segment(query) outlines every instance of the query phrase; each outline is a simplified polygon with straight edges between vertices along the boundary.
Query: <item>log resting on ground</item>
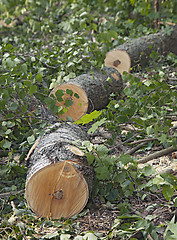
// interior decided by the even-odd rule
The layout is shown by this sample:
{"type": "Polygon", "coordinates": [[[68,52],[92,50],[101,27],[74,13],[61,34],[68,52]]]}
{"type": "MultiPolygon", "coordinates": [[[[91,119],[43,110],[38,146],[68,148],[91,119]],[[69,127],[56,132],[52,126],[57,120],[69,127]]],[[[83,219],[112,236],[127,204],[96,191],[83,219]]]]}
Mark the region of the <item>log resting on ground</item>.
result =
{"type": "Polygon", "coordinates": [[[96,70],[87,74],[83,74],[73,79],[69,80],[69,82],[59,85],[52,90],[50,94],[55,96],[55,93],[60,89],[64,91],[63,102],[57,102],[58,107],[65,106],[65,100],[68,99],[72,101],[73,103],[66,112],[61,115],[57,115],[62,119],[66,121],[68,116],[74,121],[80,119],[85,113],[90,112],[94,110],[99,110],[104,108],[109,102],[109,97],[111,93],[115,92],[119,93],[123,90],[123,85],[121,77],[119,73],[115,69],[106,67],[102,71],[98,72],[96,70]],[[73,94],[72,96],[66,93],[66,89],[72,90],[73,94]],[[76,93],[80,97],[78,98],[74,97],[76,93]]]}
{"type": "Polygon", "coordinates": [[[85,206],[89,197],[89,193],[91,193],[93,184],[94,174],[92,167],[88,166],[86,156],[79,148],[75,146],[73,142],[77,142],[77,146],[82,144],[82,141],[87,140],[87,135],[85,131],[78,126],[70,123],[56,123],[47,129],[45,133],[41,138],[37,140],[28,157],[28,161],[30,158],[30,165],[26,181],[26,192],[25,190],[26,199],[31,209],[39,216],[44,217],[48,217],[52,219],[60,219],[61,217],[68,218],[80,212],[85,206]]]}
{"type": "MultiPolygon", "coordinates": [[[[124,60],[125,56],[122,56],[122,51],[127,52],[131,60],[131,67],[135,69],[135,71],[138,66],[140,66],[144,67],[148,65],[150,60],[150,55],[153,51],[157,52],[161,55],[164,55],[170,52],[177,54],[177,25],[174,26],[167,30],[167,29],[162,30],[157,33],[145,36],[135,39],[134,39],[129,42],[123,44],[108,52],[105,59],[105,66],[112,67],[119,71],[123,71],[121,64],[124,60]]],[[[125,65],[124,71],[129,72],[127,69],[129,65],[129,63],[127,60],[127,68],[125,65]]]]}

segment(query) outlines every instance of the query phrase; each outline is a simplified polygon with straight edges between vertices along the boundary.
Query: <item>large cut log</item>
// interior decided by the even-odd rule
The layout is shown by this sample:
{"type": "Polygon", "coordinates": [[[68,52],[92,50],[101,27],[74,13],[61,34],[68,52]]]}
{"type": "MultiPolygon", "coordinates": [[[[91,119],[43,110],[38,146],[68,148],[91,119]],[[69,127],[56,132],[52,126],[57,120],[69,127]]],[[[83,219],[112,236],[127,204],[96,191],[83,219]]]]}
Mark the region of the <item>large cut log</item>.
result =
{"type": "Polygon", "coordinates": [[[164,55],[170,52],[177,54],[177,25],[174,26],[167,31],[166,29],[154,34],[152,34],[135,39],[134,39],[127,43],[125,43],[108,52],[105,59],[105,66],[110,67],[112,67],[119,71],[122,74],[125,70],[125,72],[129,72],[130,66],[135,69],[139,66],[140,66],[144,67],[148,65],[152,51],[158,52],[159,54],[164,55]],[[131,60],[131,65],[130,62],[130,58],[131,60]]]}
{"type": "Polygon", "coordinates": [[[27,158],[30,159],[30,165],[26,181],[26,189],[25,191],[26,199],[31,209],[39,216],[44,217],[48,217],[52,219],[60,219],[61,217],[68,218],[80,212],[85,206],[89,197],[89,193],[92,190],[94,173],[92,167],[88,166],[86,158],[83,152],[79,148],[75,146],[73,142],[77,142],[77,146],[82,144],[82,141],[86,140],[87,138],[85,131],[78,126],[73,124],[63,122],[65,123],[57,123],[48,128],[43,136],[36,141],[29,153],[27,158]]]}
{"type": "Polygon", "coordinates": [[[123,87],[122,80],[120,74],[114,69],[105,67],[103,71],[97,72],[99,71],[94,71],[93,73],[83,74],[73,79],[69,80],[69,82],[59,85],[52,90],[50,94],[56,96],[56,91],[63,91],[62,101],[57,101],[57,106],[64,108],[58,113],[58,117],[66,121],[68,117],[75,121],[79,119],[87,112],[94,110],[99,110],[105,107],[108,103],[110,94],[114,92],[120,93],[123,87]],[[71,101],[72,105],[66,108],[66,101],[71,101]]]}

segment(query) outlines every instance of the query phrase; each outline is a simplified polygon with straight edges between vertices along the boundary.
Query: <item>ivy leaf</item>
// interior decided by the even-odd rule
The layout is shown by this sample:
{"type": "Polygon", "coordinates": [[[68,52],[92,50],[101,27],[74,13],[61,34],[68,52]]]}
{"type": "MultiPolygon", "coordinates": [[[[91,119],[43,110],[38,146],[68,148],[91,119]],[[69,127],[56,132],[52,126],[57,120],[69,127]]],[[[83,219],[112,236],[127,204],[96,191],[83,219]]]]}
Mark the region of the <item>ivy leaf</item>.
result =
{"type": "Polygon", "coordinates": [[[37,86],[35,85],[31,85],[29,91],[30,95],[34,94],[37,90],[37,86]]]}

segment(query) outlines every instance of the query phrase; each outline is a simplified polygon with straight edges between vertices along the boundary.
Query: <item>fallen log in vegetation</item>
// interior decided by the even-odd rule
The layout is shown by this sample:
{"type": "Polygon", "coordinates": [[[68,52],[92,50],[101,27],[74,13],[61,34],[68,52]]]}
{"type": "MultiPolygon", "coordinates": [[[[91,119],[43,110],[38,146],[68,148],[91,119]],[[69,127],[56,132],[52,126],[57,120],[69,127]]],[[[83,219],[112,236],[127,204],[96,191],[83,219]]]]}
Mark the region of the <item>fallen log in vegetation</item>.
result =
{"type": "Polygon", "coordinates": [[[122,74],[124,71],[129,72],[130,66],[131,64],[131,67],[136,69],[139,66],[143,66],[141,67],[147,66],[151,58],[154,59],[153,55],[150,55],[154,52],[153,51],[157,52],[162,55],[166,54],[170,52],[177,54],[177,25],[175,25],[175,26],[169,29],[162,30],[157,33],[134,39],[127,43],[125,43],[112,50],[107,53],[105,60],[105,66],[114,68],[120,72],[122,74]]]}
{"type": "Polygon", "coordinates": [[[50,95],[54,95],[57,99],[57,105],[61,110],[56,114],[62,119],[67,121],[68,117],[75,121],[79,119],[87,112],[94,110],[99,110],[105,107],[109,102],[109,97],[111,93],[115,92],[120,93],[123,87],[122,79],[119,73],[115,69],[106,67],[100,72],[96,71],[87,74],[83,74],[73,79],[66,83],[61,84],[56,87],[51,91],[50,95]]]}
{"type": "Polygon", "coordinates": [[[56,123],[47,129],[46,133],[38,140],[32,149],[33,150],[28,157],[30,160],[30,166],[27,177],[26,184],[26,199],[31,209],[39,216],[44,217],[48,217],[52,219],[60,219],[61,217],[68,218],[80,212],[85,206],[87,202],[92,188],[94,175],[93,170],[87,163],[86,157],[82,151],[78,147],[74,146],[73,142],[77,142],[78,145],[81,145],[81,141],[88,139],[86,133],[77,125],[66,123],[56,123]]]}

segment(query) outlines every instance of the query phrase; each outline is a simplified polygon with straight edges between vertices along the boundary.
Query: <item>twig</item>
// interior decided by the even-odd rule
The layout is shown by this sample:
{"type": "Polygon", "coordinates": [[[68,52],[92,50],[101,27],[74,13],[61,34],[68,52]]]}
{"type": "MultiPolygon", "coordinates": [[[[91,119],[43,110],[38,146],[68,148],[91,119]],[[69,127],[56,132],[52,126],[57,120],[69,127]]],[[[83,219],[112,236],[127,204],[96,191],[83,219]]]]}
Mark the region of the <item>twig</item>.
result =
{"type": "Polygon", "coordinates": [[[149,155],[150,156],[145,156],[145,157],[137,161],[139,163],[145,163],[153,159],[169,154],[169,153],[177,151],[177,146],[174,147],[172,146],[168,148],[162,150],[149,155]]]}
{"type": "Polygon", "coordinates": [[[141,143],[135,147],[131,149],[124,153],[130,155],[134,153],[146,144],[143,142],[141,143]]]}
{"type": "Polygon", "coordinates": [[[13,195],[15,195],[23,192],[25,190],[18,190],[20,191],[15,191],[3,193],[0,193],[0,197],[3,198],[13,195]]]}
{"type": "Polygon", "coordinates": [[[148,139],[143,139],[135,141],[130,143],[132,145],[139,143],[145,142],[159,140],[156,138],[146,138],[148,139]]]}

